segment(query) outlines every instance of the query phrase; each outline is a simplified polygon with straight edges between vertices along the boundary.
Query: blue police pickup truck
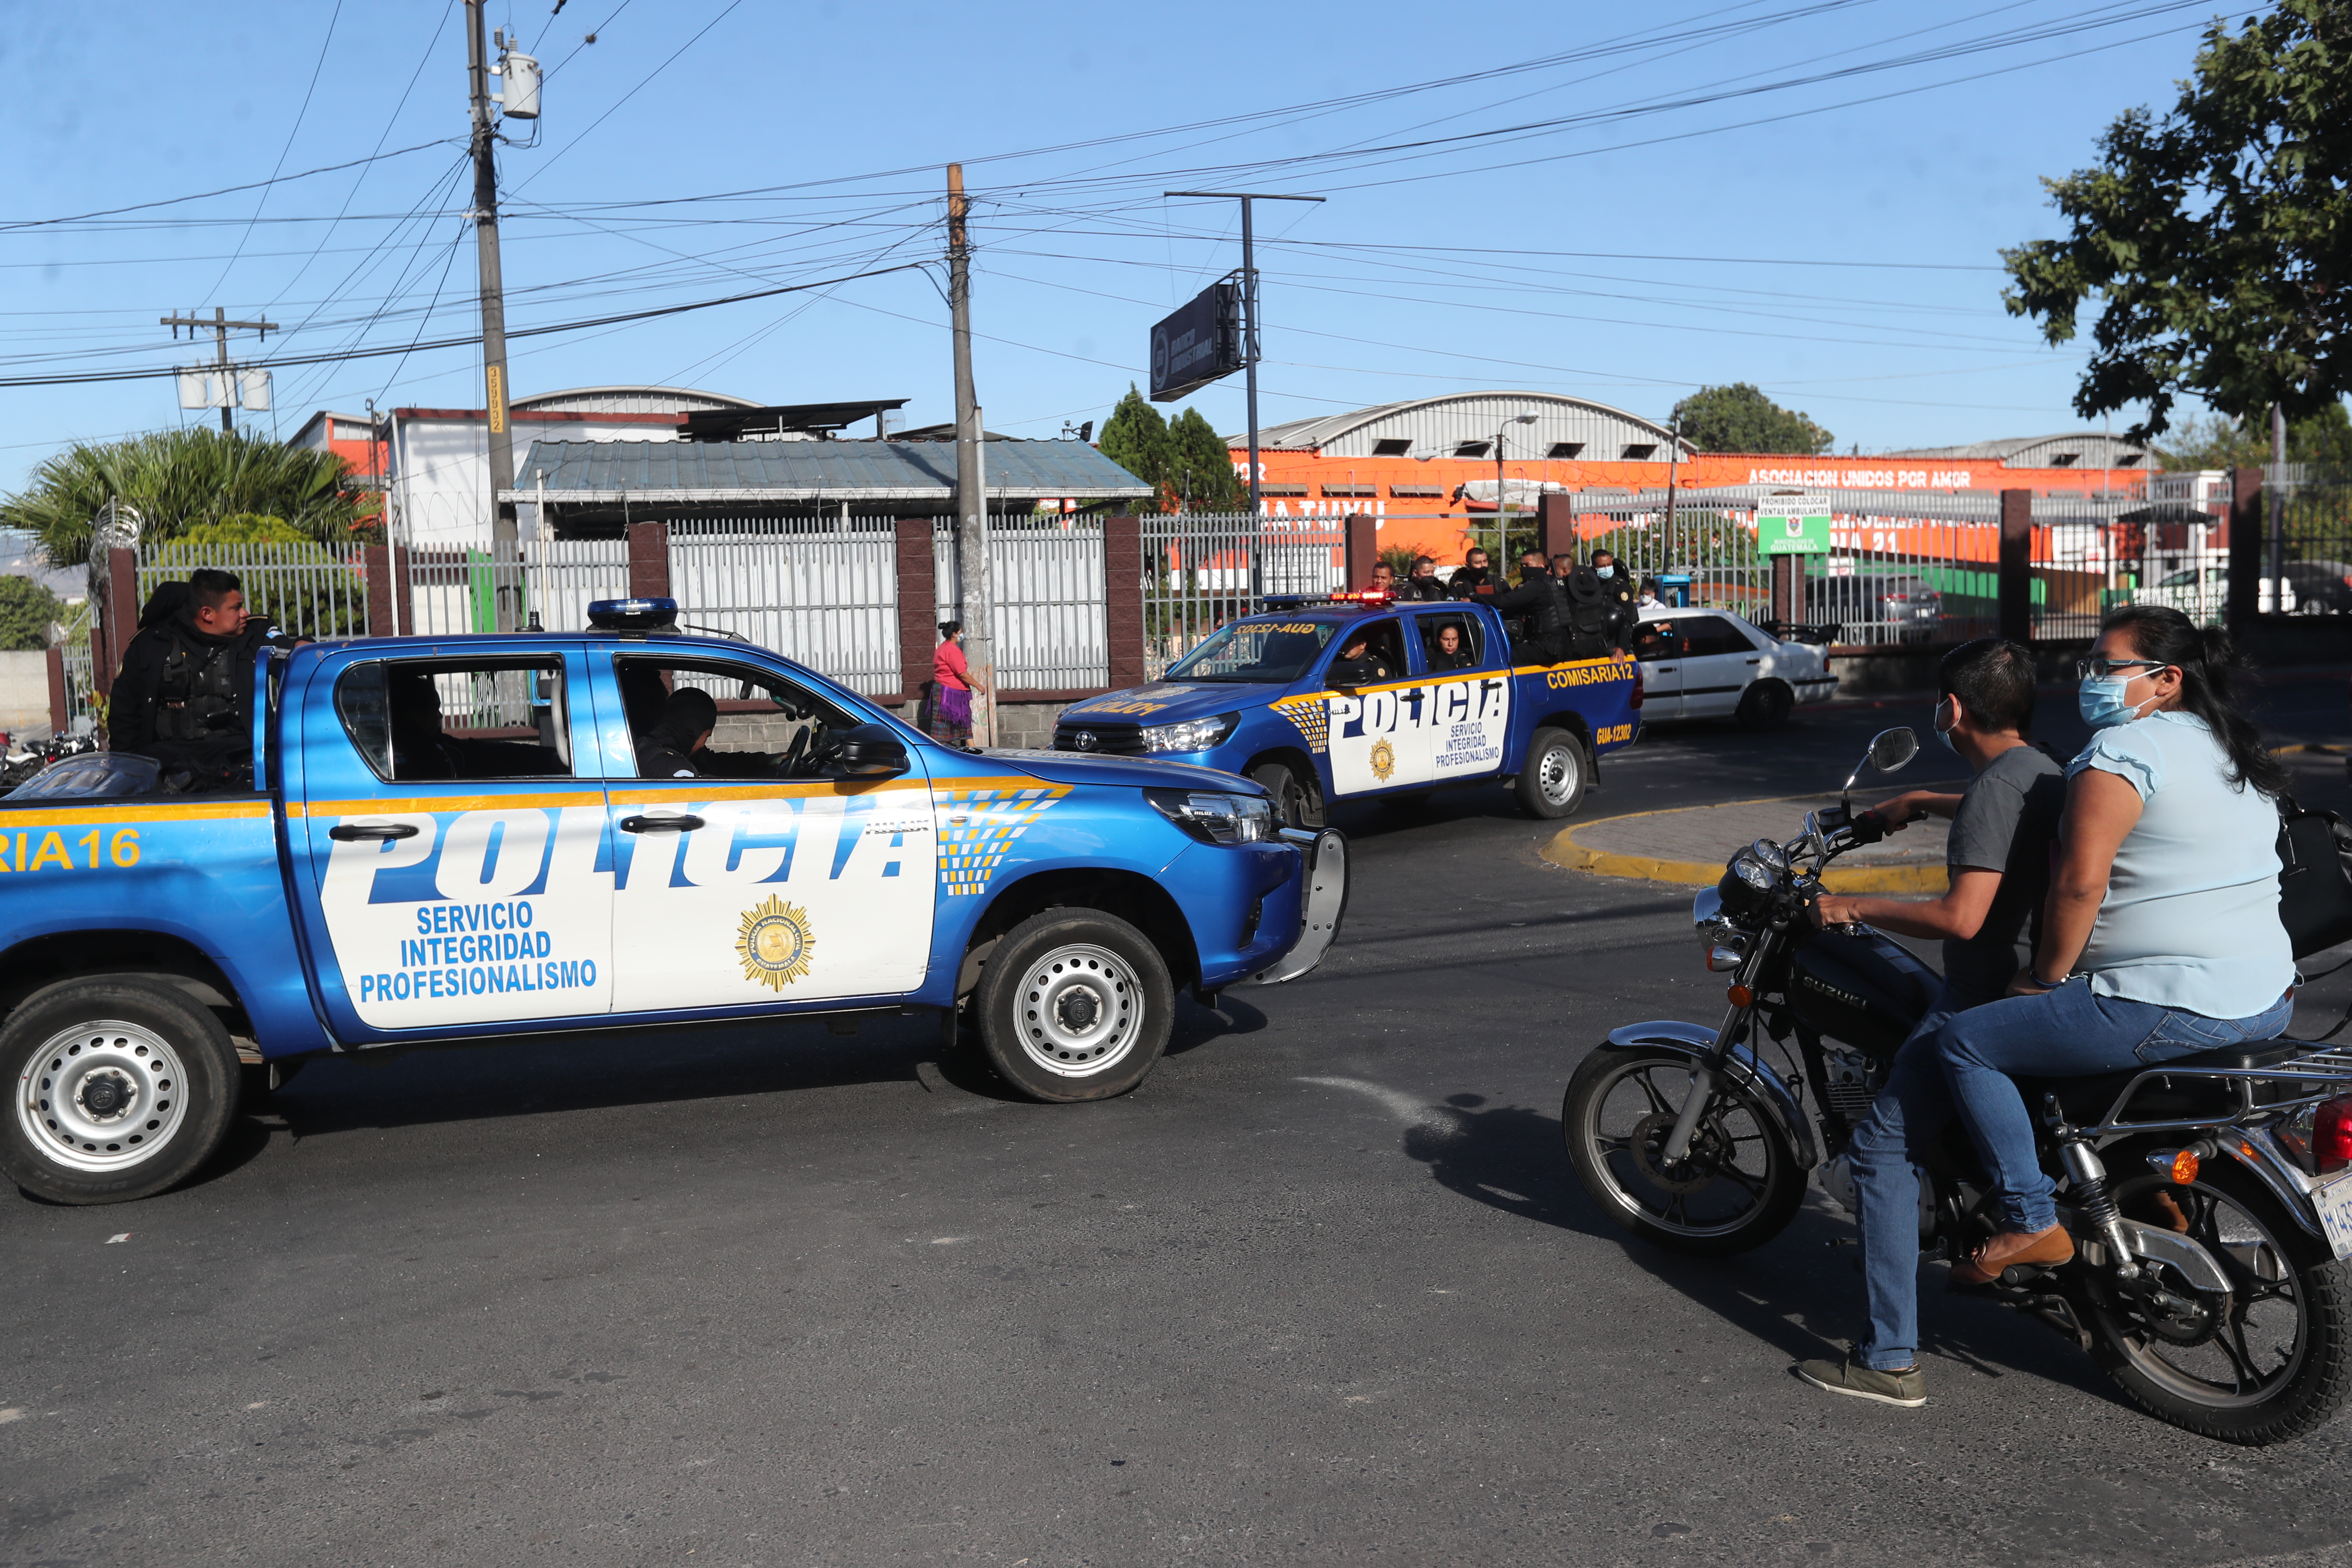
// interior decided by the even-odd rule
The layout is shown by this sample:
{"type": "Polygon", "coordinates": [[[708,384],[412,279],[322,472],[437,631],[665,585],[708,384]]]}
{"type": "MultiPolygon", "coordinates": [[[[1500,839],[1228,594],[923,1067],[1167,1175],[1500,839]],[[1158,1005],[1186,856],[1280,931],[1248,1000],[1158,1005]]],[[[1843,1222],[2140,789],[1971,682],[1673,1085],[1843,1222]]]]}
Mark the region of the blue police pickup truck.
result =
{"type": "Polygon", "coordinates": [[[252,790],[203,797],[153,793],[153,764],[105,752],[56,766],[0,801],[0,1063],[14,1098],[0,1129],[0,1165],[27,1193],[70,1204],[135,1199],[186,1177],[215,1149],[257,1076],[266,1087],[309,1055],[612,1027],[822,1016],[845,1032],[860,1014],[930,1012],[950,1040],[962,1019],[1004,1079],[1041,1100],[1100,1100],[1139,1083],[1168,1039],[1176,992],[1292,978],[1319,962],[1345,909],[1346,849],[1337,835],[1285,831],[1258,785],[1199,767],[1108,757],[973,753],[941,746],[846,689],[750,644],[677,635],[667,600],[601,602],[588,633],[328,641],[263,653],[257,664],[252,790]],[[676,725],[718,712],[704,749],[676,725]]]}
{"type": "Polygon", "coordinates": [[[1058,719],[1054,745],[1058,752],[1171,757],[1255,780],[1267,790],[1287,826],[1318,826],[1331,801],[1416,795],[1456,782],[1514,781],[1519,805],[1538,818],[1567,817],[1579,807],[1599,756],[1635,742],[1643,694],[1635,661],[1626,653],[1560,662],[1517,660],[1501,615],[1478,601],[1394,603],[1383,593],[1312,598],[1268,597],[1265,610],[1224,625],[1153,683],[1071,706],[1058,719]]]}

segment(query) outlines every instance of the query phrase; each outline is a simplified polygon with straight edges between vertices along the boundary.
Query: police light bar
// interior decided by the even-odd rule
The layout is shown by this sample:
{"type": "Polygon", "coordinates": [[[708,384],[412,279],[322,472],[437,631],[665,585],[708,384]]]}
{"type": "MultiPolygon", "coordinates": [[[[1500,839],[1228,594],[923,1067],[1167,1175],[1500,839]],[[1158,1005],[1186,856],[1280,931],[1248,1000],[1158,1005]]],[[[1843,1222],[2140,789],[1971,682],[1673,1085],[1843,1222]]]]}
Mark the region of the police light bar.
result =
{"type": "Polygon", "coordinates": [[[589,626],[601,631],[638,632],[674,628],[677,615],[677,602],[668,597],[641,597],[594,601],[587,605],[589,626]]]}
{"type": "Polygon", "coordinates": [[[1373,589],[1327,595],[1263,595],[1260,603],[1268,608],[1291,608],[1307,605],[1341,604],[1385,605],[1394,601],[1396,595],[1390,590],[1373,589]]]}

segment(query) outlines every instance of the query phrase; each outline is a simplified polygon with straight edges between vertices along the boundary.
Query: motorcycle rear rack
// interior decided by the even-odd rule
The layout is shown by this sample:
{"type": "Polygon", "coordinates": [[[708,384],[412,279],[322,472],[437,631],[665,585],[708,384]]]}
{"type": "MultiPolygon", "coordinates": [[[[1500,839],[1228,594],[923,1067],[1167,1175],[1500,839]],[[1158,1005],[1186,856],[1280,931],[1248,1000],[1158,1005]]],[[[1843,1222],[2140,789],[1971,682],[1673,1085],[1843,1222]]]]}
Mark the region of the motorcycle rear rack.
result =
{"type": "Polygon", "coordinates": [[[2159,1065],[2143,1069],[2124,1088],[2098,1124],[2077,1130],[2077,1135],[2095,1142],[2128,1134],[2190,1130],[2239,1123],[2258,1116],[2267,1117],[2352,1089],[2352,1045],[2326,1047],[2274,1066],[2251,1068],[2190,1068],[2159,1065]],[[2239,1087],[2239,1107],[2232,1116],[2218,1120],[2210,1115],[2188,1119],[2140,1121],[2120,1120],[2133,1099],[2149,1080],[2179,1079],[2236,1082],[2239,1087]],[[2259,1081],[2314,1086],[2313,1091],[2256,1106],[2253,1088],[2259,1081]]]}

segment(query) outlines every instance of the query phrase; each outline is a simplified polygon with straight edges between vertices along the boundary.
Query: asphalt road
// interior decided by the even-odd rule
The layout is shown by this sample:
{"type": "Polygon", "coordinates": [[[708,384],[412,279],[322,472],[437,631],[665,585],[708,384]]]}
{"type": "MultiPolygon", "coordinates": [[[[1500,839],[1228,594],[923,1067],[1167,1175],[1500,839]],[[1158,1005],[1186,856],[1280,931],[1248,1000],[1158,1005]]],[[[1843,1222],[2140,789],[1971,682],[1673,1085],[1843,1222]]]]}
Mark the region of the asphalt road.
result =
{"type": "MultiPolygon", "coordinates": [[[[1688,937],[1686,892],[1561,872],[1535,856],[1544,834],[1494,791],[1444,796],[1425,814],[1357,813],[1358,882],[1344,942],[1315,976],[1183,1011],[1174,1053],[1134,1096],[1061,1109],[1010,1100],[906,1022],[842,1040],[814,1026],[317,1063],[243,1126],[227,1158],[184,1190],[138,1205],[81,1211],[0,1199],[7,1330],[0,1355],[0,1568],[38,1563],[1467,1563],[2342,1562],[2352,1420],[2292,1447],[2250,1452],[2195,1439],[2133,1412],[2051,1331],[1989,1304],[1923,1291],[1931,1405],[1909,1413],[1821,1395],[1788,1372],[1859,1326],[1847,1224],[1818,1198],[1773,1246],[1731,1263],[1692,1263],[1629,1242],[1580,1194],[1560,1156],[1557,1106],[1573,1063],[1611,1026],[1649,1016],[1711,1017],[1720,1004],[1688,937]]],[[[1815,710],[1776,738],[1711,728],[1660,732],[1606,771],[1591,815],[1833,786],[1878,726],[1926,722],[1925,700],[1815,710]]],[[[2275,683],[2269,713],[2283,741],[2345,741],[2342,675],[2275,683]]],[[[2342,757],[2298,756],[2314,804],[2343,805],[2342,757]]]]}

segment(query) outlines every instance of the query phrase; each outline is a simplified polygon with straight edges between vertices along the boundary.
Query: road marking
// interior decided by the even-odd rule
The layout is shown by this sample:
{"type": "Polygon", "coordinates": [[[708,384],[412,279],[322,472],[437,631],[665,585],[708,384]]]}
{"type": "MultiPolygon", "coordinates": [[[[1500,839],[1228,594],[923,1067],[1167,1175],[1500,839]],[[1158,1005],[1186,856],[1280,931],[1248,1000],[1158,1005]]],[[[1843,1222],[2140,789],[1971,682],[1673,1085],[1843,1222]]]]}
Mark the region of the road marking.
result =
{"type": "Polygon", "coordinates": [[[1464,1131],[1464,1120],[1459,1112],[1448,1108],[1427,1104],[1404,1092],[1366,1080],[1336,1077],[1303,1077],[1296,1080],[1308,1084],[1347,1089],[1372,1099],[1408,1127],[1449,1137],[1459,1136],[1464,1131]]]}

